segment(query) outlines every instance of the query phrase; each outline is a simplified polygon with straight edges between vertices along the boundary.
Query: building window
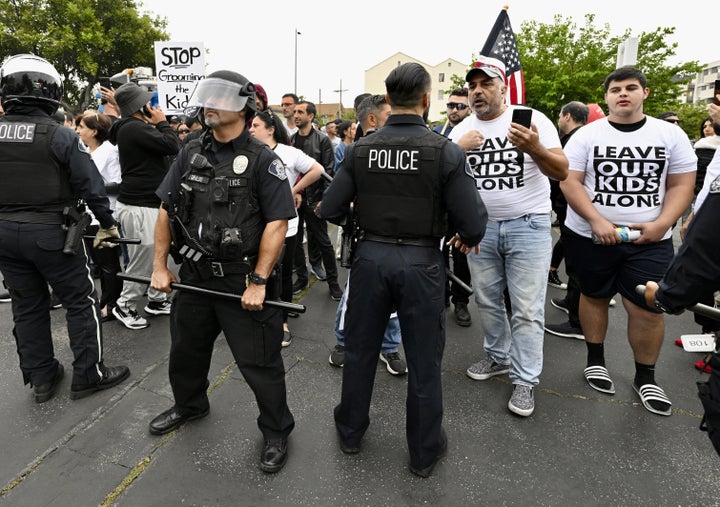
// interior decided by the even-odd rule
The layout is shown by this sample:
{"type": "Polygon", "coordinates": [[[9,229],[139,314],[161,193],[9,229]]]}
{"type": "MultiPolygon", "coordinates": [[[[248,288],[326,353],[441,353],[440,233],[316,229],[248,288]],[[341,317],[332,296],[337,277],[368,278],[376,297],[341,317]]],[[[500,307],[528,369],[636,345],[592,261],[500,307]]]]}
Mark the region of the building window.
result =
{"type": "Polygon", "coordinates": [[[438,80],[440,83],[444,82],[445,78],[445,74],[443,73],[439,73],[438,80]]]}

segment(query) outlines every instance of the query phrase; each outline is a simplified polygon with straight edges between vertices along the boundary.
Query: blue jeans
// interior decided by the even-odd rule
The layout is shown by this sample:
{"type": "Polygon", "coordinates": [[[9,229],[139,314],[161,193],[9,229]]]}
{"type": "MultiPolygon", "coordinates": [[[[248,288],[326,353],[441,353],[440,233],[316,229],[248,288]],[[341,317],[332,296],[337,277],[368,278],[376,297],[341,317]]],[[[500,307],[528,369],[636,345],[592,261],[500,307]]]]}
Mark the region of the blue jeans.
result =
{"type": "MultiPolygon", "coordinates": [[[[383,354],[398,352],[401,339],[400,325],[396,312],[391,314],[384,335],[381,350],[383,354]]],[[[350,272],[348,270],[348,276],[346,286],[341,297],[336,314],[334,330],[337,341],[337,345],[344,346],[344,324],[346,308],[346,300],[349,289],[350,272]]]]}
{"type": "Polygon", "coordinates": [[[468,262],[480,317],[479,321],[484,335],[484,349],[496,363],[511,364],[510,377],[511,383],[532,386],[538,385],[543,363],[544,313],[548,272],[552,250],[550,214],[529,214],[516,219],[504,221],[488,221],[486,233],[480,245],[480,254],[468,254],[468,262]],[[504,301],[504,291],[507,286],[512,310],[509,321],[504,301]]]}

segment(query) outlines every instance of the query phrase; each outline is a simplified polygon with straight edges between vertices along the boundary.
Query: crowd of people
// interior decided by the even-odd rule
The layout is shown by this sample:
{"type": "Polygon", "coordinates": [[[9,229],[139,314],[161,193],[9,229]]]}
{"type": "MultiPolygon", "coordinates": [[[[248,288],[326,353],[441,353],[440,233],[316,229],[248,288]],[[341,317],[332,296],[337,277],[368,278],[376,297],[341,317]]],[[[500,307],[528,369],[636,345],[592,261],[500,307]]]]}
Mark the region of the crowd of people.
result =
{"type": "MultiPolygon", "coordinates": [[[[274,300],[288,303],[307,289],[311,275],[327,284],[330,298],[338,303],[334,329],[337,341],[328,362],[343,369],[342,393],[334,415],[343,453],[358,453],[368,425],[373,383],[379,360],[391,375],[408,377],[407,434],[411,473],[427,478],[446,451],[441,382],[445,313],[452,303],[456,325],[476,328],[486,354],[468,366],[466,375],[477,382],[507,373],[513,388],[507,406],[516,416],[529,417],[536,409],[534,393],[542,374],[544,333],[585,340],[588,360],[580,370],[590,388],[611,396],[616,390],[604,353],[609,308],[618,294],[629,317],[627,334],[636,367],[631,385],[648,412],[668,416],[673,406],[656,379],[655,370],[664,336],[663,313],[673,286],[661,281],[675,255],[671,233],[678,222],[687,241],[708,218],[697,210],[720,190],[713,182],[720,172],[720,107],[712,105],[695,144],[678,127],[675,112],[652,118],[642,110],[650,89],[640,69],[622,66],[606,76],[604,85],[608,116],[590,118],[588,105],[575,101],[564,104],[556,123],[536,109],[507,103],[508,80],[503,62],[481,55],[464,77],[468,86],[449,91],[446,120],[432,129],[426,124],[431,94],[429,73],[419,64],[400,64],[385,80],[387,94],[363,94],[356,99],[355,118],[336,118],[320,127],[315,104],[290,93],[282,95],[279,114],[271,109],[264,87],[231,70],[214,71],[199,83],[184,114],[167,117],[160,107],[150,105],[152,92],[133,82],[102,90],[103,112],[91,108],[76,115],[58,114],[63,82],[50,63],[32,54],[8,58],[0,70],[1,122],[12,124],[14,134],[0,136],[0,267],[12,306],[21,372],[39,404],[51,400],[65,372],[53,354],[49,315],[51,288],[68,314],[68,332],[74,356],[71,396],[74,400],[117,385],[131,375],[128,367],[103,364],[103,325],[121,325],[133,331],[147,327],[149,317],[169,315],[171,341],[169,377],[175,404],[150,421],[149,432],[160,436],[210,412],[207,375],[215,341],[222,331],[241,372],[257,398],[263,444],[259,468],[273,474],[285,465],[294,418],[287,404],[282,348],[294,342],[288,319],[299,314],[267,303],[274,300]],[[352,265],[343,288],[327,221],[355,230],[352,265]],[[547,286],[568,291],[565,298],[550,301],[569,315],[567,323],[545,323],[547,286]],[[69,251],[65,232],[84,220],[87,207],[89,239],[69,251]],[[50,183],[32,196],[12,164],[23,164],[36,179],[50,183]],[[171,289],[178,280],[191,287],[241,295],[241,301],[171,289]],[[641,295],[635,287],[660,281],[658,292],[641,295]],[[553,212],[560,228],[560,239],[552,246],[553,212]],[[120,281],[123,270],[150,281],[120,281]],[[529,126],[516,119],[518,110],[531,114],[529,126]],[[636,233],[630,241],[621,235],[625,227],[636,233]],[[568,283],[561,281],[560,263],[565,265],[568,283]]],[[[719,331],[720,323],[698,316],[703,334],[719,331]]],[[[714,303],[715,285],[698,292],[697,302],[714,303]]],[[[697,367],[709,372],[707,360],[697,367]]]]}

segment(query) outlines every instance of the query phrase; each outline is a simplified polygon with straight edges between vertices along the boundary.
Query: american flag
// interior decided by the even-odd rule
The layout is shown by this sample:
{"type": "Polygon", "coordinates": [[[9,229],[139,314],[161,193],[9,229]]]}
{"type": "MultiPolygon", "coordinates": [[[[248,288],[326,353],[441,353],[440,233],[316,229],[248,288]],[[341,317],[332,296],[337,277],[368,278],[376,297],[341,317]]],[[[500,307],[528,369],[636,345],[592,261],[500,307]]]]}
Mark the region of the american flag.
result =
{"type": "Polygon", "coordinates": [[[514,33],[511,26],[507,10],[502,9],[481,51],[481,55],[498,59],[504,62],[507,70],[508,86],[508,95],[506,100],[511,104],[525,104],[525,93],[524,80],[519,52],[514,33]]]}

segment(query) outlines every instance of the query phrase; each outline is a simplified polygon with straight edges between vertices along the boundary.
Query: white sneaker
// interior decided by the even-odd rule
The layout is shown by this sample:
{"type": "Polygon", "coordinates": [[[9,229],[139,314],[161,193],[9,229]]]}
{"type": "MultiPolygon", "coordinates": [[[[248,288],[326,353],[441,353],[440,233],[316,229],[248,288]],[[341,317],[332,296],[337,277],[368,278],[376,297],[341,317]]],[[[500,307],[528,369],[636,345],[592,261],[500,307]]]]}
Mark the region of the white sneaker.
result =
{"type": "Polygon", "coordinates": [[[119,322],[129,329],[134,330],[142,329],[148,327],[147,321],[134,310],[123,310],[116,306],[112,310],[113,314],[119,322]]]}

